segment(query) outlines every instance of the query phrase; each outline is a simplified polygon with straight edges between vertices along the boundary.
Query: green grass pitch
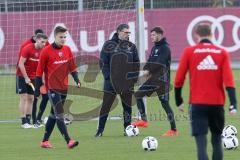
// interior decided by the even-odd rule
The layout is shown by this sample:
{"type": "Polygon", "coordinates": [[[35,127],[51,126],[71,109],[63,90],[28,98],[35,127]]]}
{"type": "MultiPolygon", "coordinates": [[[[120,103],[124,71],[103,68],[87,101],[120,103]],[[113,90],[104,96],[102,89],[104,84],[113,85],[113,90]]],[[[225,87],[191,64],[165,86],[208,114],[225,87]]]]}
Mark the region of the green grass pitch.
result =
{"type": "MultiPolygon", "coordinates": [[[[162,134],[169,129],[169,125],[162,108],[157,98],[155,97],[147,99],[148,110],[148,114],[150,122],[150,127],[143,129],[140,128],[140,135],[136,137],[124,137],[122,121],[116,120],[111,120],[107,122],[106,128],[102,138],[94,138],[93,136],[95,133],[97,125],[97,121],[75,121],[68,127],[70,135],[72,137],[80,142],[79,147],[72,150],[67,149],[67,147],[56,127],[50,139],[55,149],[41,149],[39,146],[41,140],[44,132],[44,128],[36,129],[22,129],[20,126],[20,122],[8,122],[0,123],[0,134],[1,144],[0,146],[1,160],[77,160],[114,160],[112,159],[121,160],[131,159],[142,160],[150,159],[153,160],[174,160],[178,159],[185,160],[191,160],[196,159],[196,149],[194,139],[190,137],[189,122],[187,111],[188,87],[188,81],[186,81],[183,93],[185,101],[185,113],[179,113],[176,109],[173,97],[173,93],[171,90],[171,105],[175,112],[177,126],[180,133],[179,137],[162,137],[162,134]],[[144,152],[141,146],[142,139],[147,136],[153,136],[157,138],[159,145],[158,150],[151,152],[144,152]]],[[[0,82],[1,89],[0,96],[0,120],[14,120],[19,119],[18,104],[18,97],[15,93],[15,75],[0,75],[0,82]]],[[[81,113],[93,108],[100,104],[101,100],[92,99],[87,97],[77,96],[69,96],[74,102],[72,106],[71,111],[75,113],[81,113]]],[[[240,150],[237,149],[233,151],[224,151],[224,159],[229,160],[239,160],[240,150]]],[[[226,108],[226,124],[231,124],[240,129],[239,122],[240,116],[230,117],[226,108]]],[[[239,101],[239,78],[240,70],[234,70],[235,81],[237,88],[237,96],[239,101]]],[[[101,76],[98,77],[98,82],[94,84],[85,84],[83,81],[83,86],[91,88],[101,88],[101,76]]],[[[111,116],[121,115],[122,111],[122,107],[119,103],[116,109],[111,112],[111,116]]],[[[208,140],[208,149],[209,157],[211,160],[211,152],[212,150],[210,142],[211,137],[209,135],[208,140]]],[[[47,116],[49,112],[49,104],[48,108],[44,115],[47,116]]],[[[136,106],[133,106],[133,112],[136,113],[136,106]]],[[[173,81],[175,72],[172,72],[172,81],[173,81]]],[[[228,98],[226,106],[228,106],[228,98]]]]}

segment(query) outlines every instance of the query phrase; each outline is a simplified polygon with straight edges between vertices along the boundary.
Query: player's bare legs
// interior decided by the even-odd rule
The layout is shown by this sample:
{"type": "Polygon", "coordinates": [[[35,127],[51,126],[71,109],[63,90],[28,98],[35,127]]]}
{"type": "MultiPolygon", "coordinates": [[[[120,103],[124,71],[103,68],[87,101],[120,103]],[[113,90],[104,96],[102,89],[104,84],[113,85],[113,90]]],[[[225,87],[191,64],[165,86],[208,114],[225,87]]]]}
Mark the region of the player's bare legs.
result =
{"type": "Polygon", "coordinates": [[[26,117],[25,107],[26,105],[27,98],[27,94],[20,94],[19,106],[20,116],[22,117],[26,117]]]}
{"type": "Polygon", "coordinates": [[[22,127],[27,129],[28,128],[32,128],[31,125],[28,124],[26,116],[27,113],[26,110],[28,98],[27,94],[20,94],[19,109],[22,122],[22,127]]]}
{"type": "Polygon", "coordinates": [[[34,99],[34,96],[29,94],[27,94],[26,107],[25,105],[26,109],[25,107],[26,113],[26,117],[29,124],[30,124],[30,121],[32,113],[32,107],[34,99]]]}

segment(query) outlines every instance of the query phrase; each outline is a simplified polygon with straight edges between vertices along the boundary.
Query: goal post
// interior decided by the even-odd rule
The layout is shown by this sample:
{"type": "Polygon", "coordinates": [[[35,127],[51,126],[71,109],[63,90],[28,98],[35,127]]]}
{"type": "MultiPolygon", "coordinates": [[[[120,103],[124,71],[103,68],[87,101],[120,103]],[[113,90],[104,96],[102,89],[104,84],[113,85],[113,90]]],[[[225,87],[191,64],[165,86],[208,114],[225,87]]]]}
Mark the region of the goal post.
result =
{"type": "MultiPolygon", "coordinates": [[[[149,38],[147,37],[145,37],[145,32],[144,27],[145,29],[144,11],[144,0],[138,0],[136,1],[137,5],[137,8],[136,6],[137,12],[137,28],[138,33],[137,40],[137,45],[140,61],[141,65],[141,69],[142,71],[143,65],[146,61],[145,48],[145,38],[149,38]]],[[[144,97],[143,100],[144,103],[146,108],[145,107],[146,114],[147,112],[147,108],[146,97],[144,97]]],[[[140,117],[140,113],[138,113],[138,120],[140,117]]],[[[140,76],[142,76],[142,72],[140,72],[140,76]]]]}

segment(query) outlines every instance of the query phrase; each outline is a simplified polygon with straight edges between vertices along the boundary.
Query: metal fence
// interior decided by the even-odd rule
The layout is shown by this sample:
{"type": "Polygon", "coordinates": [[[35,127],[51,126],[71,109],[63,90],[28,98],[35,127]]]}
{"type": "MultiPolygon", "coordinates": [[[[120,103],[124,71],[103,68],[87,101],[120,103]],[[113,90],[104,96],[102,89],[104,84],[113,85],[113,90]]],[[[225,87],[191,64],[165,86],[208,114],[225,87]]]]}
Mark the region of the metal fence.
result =
{"type": "Polygon", "coordinates": [[[216,7],[239,7],[240,5],[240,0],[146,0],[145,3],[145,8],[152,8],[150,9],[159,8],[202,8],[209,7],[207,8],[216,7]]]}
{"type": "MultiPolygon", "coordinates": [[[[1,0],[0,3],[0,11],[3,12],[12,12],[21,11],[21,12],[28,11],[45,11],[68,10],[112,10],[117,8],[120,9],[125,9],[126,5],[120,6],[116,6],[116,1],[118,5],[125,4],[129,0],[1,0]]],[[[239,7],[240,5],[240,0],[145,0],[145,8],[147,9],[166,8],[199,8],[224,7],[239,7]]]]}

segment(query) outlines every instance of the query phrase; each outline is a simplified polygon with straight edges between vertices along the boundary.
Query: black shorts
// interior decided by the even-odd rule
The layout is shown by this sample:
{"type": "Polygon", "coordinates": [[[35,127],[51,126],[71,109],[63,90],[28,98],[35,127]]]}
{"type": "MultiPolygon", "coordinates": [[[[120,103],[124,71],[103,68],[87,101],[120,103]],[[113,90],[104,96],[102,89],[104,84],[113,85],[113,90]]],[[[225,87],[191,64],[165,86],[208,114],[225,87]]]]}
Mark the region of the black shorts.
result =
{"type": "Polygon", "coordinates": [[[64,104],[66,99],[67,93],[67,91],[62,92],[60,91],[61,92],[54,90],[49,90],[48,92],[48,96],[52,107],[51,112],[51,113],[55,115],[59,114],[63,114],[64,112],[64,104]]]}
{"type": "Polygon", "coordinates": [[[208,132],[208,126],[211,132],[211,133],[220,134],[221,134],[224,127],[225,118],[224,117],[224,107],[221,105],[207,105],[195,104],[191,104],[190,107],[191,125],[191,129],[193,137],[194,136],[207,134],[208,132]]]}
{"type": "MultiPolygon", "coordinates": [[[[20,76],[16,76],[16,93],[19,94],[27,94],[25,93],[32,95],[34,95],[34,92],[32,88],[27,84],[26,83],[24,77],[20,76]]],[[[34,86],[35,84],[35,80],[33,79],[31,79],[31,82],[34,86]]]]}

